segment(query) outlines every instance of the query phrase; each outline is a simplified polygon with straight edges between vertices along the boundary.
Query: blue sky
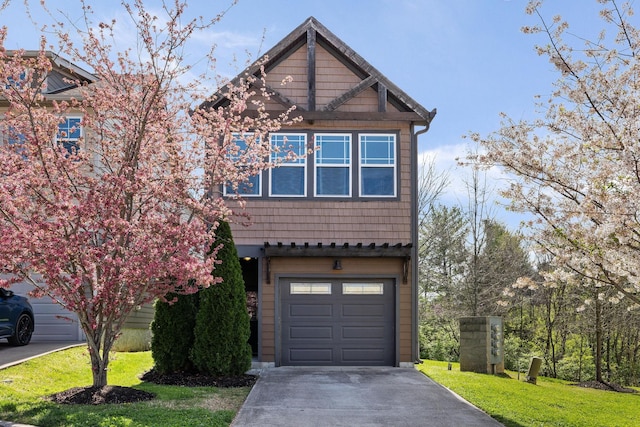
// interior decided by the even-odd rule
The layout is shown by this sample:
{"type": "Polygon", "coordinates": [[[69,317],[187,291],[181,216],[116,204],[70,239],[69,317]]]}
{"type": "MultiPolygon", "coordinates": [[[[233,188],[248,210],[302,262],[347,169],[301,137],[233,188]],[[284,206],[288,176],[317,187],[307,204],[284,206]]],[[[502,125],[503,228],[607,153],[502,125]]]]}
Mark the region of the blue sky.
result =
{"type": "MultiPolygon", "coordinates": [[[[499,112],[505,112],[515,119],[532,117],[535,112],[535,95],[548,95],[557,76],[547,59],[536,54],[534,46],[548,42],[542,35],[525,35],[520,30],[521,26],[539,24],[539,18],[525,14],[526,0],[240,0],[227,13],[223,19],[201,42],[206,45],[217,43],[221,66],[230,63],[234,54],[242,63],[247,57],[247,51],[255,57],[272,47],[308,17],[313,16],[413,98],[429,110],[437,107],[438,113],[428,133],[421,137],[419,149],[424,154],[434,156],[440,168],[449,171],[453,183],[443,201],[448,203],[463,202],[465,194],[463,179],[467,172],[455,167],[455,157],[464,155],[468,142],[461,137],[472,131],[485,135],[500,126],[499,112]]],[[[550,20],[553,15],[560,14],[571,23],[571,31],[581,36],[593,35],[602,26],[598,16],[599,6],[595,0],[547,0],[541,9],[545,19],[550,20]]],[[[38,44],[38,30],[26,17],[22,0],[12,0],[10,7],[0,13],[0,25],[7,25],[10,30],[6,48],[36,48],[38,44]]],[[[190,9],[193,14],[211,16],[225,8],[231,2],[227,0],[190,0],[190,9]]],[[[93,0],[97,17],[122,19],[118,0],[93,0]]],[[[81,17],[76,0],[47,0],[50,10],[63,9],[72,20],[81,17]]],[[[515,227],[518,220],[497,208],[496,217],[515,227]]],[[[500,186],[504,177],[492,170],[488,176],[492,185],[500,186]]],[[[36,13],[35,20],[40,24],[46,21],[36,13]]],[[[148,1],[149,7],[157,7],[159,1],[148,1]]],[[[32,1],[34,11],[39,10],[38,1],[32,1]]]]}

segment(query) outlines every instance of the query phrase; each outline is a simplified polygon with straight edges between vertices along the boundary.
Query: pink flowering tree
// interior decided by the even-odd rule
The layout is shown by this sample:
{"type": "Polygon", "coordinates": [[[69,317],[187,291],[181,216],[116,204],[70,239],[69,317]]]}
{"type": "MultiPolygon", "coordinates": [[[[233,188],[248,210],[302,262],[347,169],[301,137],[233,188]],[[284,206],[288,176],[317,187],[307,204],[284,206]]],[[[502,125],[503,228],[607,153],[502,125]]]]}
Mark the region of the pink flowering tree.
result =
{"type": "Polygon", "coordinates": [[[234,214],[219,191],[225,185],[233,188],[269,165],[268,133],[279,129],[286,117],[270,118],[263,111],[267,92],[253,93],[251,87],[266,88],[264,82],[250,85],[262,76],[247,75],[222,87],[229,104],[223,109],[197,109],[211,99],[202,96],[202,88],[212,92],[216,87],[206,75],[196,78],[183,56],[188,39],[199,30],[210,28],[221,16],[207,22],[186,19],[186,4],[178,0],[158,18],[146,10],[141,0],[123,4],[139,37],[136,49],[114,52],[111,43],[116,22],[90,24],[90,8],[85,6],[87,20],[81,43],[74,44],[70,35],[57,23],[58,51],[73,63],[83,64],[95,74],[97,83],[67,82],[76,85],[71,99],[65,100],[46,94],[46,77],[52,69],[52,48],[43,37],[38,54],[3,49],[7,28],[0,29],[0,130],[4,140],[0,147],[0,287],[24,280],[34,285],[33,296],[48,296],[77,315],[87,339],[95,386],[106,386],[109,352],[128,315],[139,306],[176,291],[190,294],[215,283],[215,253],[208,257],[204,255],[214,237],[218,220],[234,214]],[[59,127],[69,115],[81,118],[66,130],[59,127]],[[256,111],[249,118],[242,114],[249,108],[256,111]],[[71,136],[79,136],[71,145],[65,142],[71,136]]]}
{"type": "Polygon", "coordinates": [[[640,305],[640,113],[637,103],[640,98],[640,32],[631,23],[632,9],[628,3],[620,4],[613,0],[599,0],[604,29],[595,41],[573,38],[566,32],[570,25],[559,16],[550,21],[544,20],[541,2],[533,1],[528,4],[528,13],[538,15],[541,23],[538,27],[526,27],[524,32],[543,34],[548,43],[537,48],[539,54],[547,57],[559,73],[552,94],[539,105],[541,113],[537,119],[516,121],[505,116],[501,129],[489,136],[472,135],[486,150],[486,154],[476,158],[483,165],[499,165],[515,178],[503,194],[512,200],[515,211],[532,213],[536,219],[529,223],[532,236],[553,259],[558,270],[549,276],[549,282],[570,280],[570,275],[577,275],[578,281],[597,288],[609,287],[614,291],[598,295],[613,302],[625,301],[631,306],[640,305]]]}

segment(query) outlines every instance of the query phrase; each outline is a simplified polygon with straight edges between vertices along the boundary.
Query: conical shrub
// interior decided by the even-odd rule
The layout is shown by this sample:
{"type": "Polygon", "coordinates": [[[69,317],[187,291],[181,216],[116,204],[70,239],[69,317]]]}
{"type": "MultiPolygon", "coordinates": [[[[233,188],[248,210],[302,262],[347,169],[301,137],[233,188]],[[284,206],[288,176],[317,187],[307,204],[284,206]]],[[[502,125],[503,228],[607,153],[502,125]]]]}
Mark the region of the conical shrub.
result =
{"type": "Polygon", "coordinates": [[[190,353],[194,343],[194,330],[196,318],[198,294],[184,295],[170,294],[165,297],[170,302],[176,300],[172,304],[158,300],[155,305],[154,321],[151,326],[152,334],[151,349],[156,371],[164,374],[169,373],[193,371],[194,368],[190,358],[190,353]]]}
{"type": "Polygon", "coordinates": [[[216,239],[212,246],[212,250],[222,244],[217,254],[217,258],[221,263],[217,264],[213,274],[222,279],[221,283],[213,285],[199,292],[199,307],[196,317],[194,346],[191,353],[193,362],[197,370],[208,375],[223,376],[243,375],[251,366],[251,349],[248,343],[250,332],[250,320],[247,312],[245,287],[240,264],[229,224],[222,221],[216,231],[216,239]]]}

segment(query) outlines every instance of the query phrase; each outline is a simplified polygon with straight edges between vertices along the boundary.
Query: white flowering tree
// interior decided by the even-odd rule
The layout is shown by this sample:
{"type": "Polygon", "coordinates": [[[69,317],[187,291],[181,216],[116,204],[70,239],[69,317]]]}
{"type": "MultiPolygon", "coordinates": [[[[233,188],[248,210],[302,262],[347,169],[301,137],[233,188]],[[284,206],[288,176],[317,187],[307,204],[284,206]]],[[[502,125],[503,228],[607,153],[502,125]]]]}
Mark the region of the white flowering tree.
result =
{"type": "Polygon", "coordinates": [[[598,0],[602,5],[601,15],[604,29],[595,40],[581,40],[574,47],[568,43],[568,23],[558,16],[549,23],[543,16],[542,1],[530,1],[526,12],[539,15],[541,26],[524,28],[525,32],[546,34],[549,43],[536,48],[539,54],[548,57],[559,73],[552,95],[540,104],[541,116],[533,120],[515,121],[504,115],[501,129],[488,136],[472,135],[486,150],[486,155],[475,158],[483,165],[498,165],[516,177],[503,193],[512,201],[515,210],[534,214],[535,220],[529,223],[534,237],[546,251],[552,254],[556,265],[583,278],[582,282],[615,289],[613,295],[606,298],[614,302],[624,300],[631,305],[640,305],[640,110],[640,32],[631,23],[632,9],[628,3],[620,5],[614,0],[598,0]]]}

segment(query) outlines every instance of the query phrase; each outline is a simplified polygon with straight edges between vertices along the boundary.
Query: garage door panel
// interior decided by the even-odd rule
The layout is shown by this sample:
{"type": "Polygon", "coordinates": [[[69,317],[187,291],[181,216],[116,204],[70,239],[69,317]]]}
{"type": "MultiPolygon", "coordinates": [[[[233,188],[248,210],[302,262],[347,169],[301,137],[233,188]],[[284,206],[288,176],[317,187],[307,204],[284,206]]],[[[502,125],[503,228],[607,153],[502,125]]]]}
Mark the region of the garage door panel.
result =
{"type": "MultiPolygon", "coordinates": [[[[389,280],[379,280],[378,289],[383,290],[376,294],[354,294],[353,291],[368,290],[361,280],[354,286],[348,287],[351,293],[344,293],[344,280],[332,280],[329,294],[303,294],[290,292],[290,283],[303,283],[307,286],[314,287],[307,282],[284,279],[280,286],[282,312],[280,341],[281,351],[280,364],[288,365],[393,365],[395,360],[395,296],[393,282],[389,280]]],[[[302,287],[295,287],[297,291],[302,287]]]]}
{"type": "Polygon", "coordinates": [[[304,349],[290,349],[288,352],[288,358],[291,364],[330,364],[334,358],[333,355],[333,350],[328,348],[308,348],[304,349]]]}
{"type": "Polygon", "coordinates": [[[384,304],[342,304],[342,315],[345,317],[370,317],[379,318],[384,316],[386,308],[384,304]]]}
{"type": "Polygon", "coordinates": [[[291,318],[306,318],[315,317],[331,319],[333,315],[333,304],[306,304],[290,303],[288,313],[291,318]]]}
{"type": "Polygon", "coordinates": [[[345,339],[366,340],[375,339],[385,340],[385,325],[375,327],[375,326],[370,327],[362,326],[342,327],[342,338],[345,339]]]}
{"type": "Polygon", "coordinates": [[[386,356],[384,348],[377,348],[371,349],[352,347],[354,348],[342,348],[342,359],[347,363],[370,364],[384,364],[386,356]]]}
{"type": "Polygon", "coordinates": [[[311,340],[320,339],[333,339],[334,335],[332,325],[321,327],[323,326],[293,326],[288,328],[289,332],[289,337],[291,340],[302,339],[313,339],[311,340]]]}

